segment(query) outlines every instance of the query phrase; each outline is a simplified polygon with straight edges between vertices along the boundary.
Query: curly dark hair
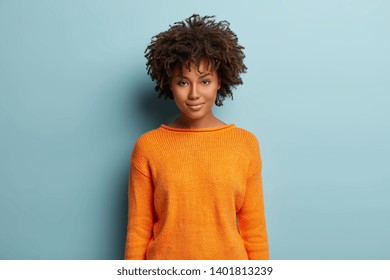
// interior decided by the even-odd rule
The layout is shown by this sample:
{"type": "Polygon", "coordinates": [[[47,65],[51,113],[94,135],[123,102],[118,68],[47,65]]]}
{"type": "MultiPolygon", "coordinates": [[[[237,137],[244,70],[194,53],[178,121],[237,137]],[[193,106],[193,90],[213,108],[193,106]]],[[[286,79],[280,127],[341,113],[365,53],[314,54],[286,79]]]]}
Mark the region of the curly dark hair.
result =
{"type": "Polygon", "coordinates": [[[155,90],[159,93],[159,97],[164,96],[165,99],[169,98],[173,100],[173,94],[170,88],[170,81],[174,71],[177,67],[181,72],[183,65],[190,71],[190,63],[193,62],[199,70],[200,61],[204,59],[208,62],[211,67],[211,71],[216,70],[221,83],[215,103],[217,106],[221,106],[225,97],[230,97],[233,99],[232,89],[238,85],[243,84],[240,74],[245,73],[247,68],[243,62],[245,56],[243,52],[244,47],[238,44],[238,39],[235,33],[231,31],[229,27],[230,23],[226,21],[215,22],[214,16],[207,16],[201,17],[197,14],[194,14],[183,21],[177,22],[166,31],[154,36],[145,51],[145,56],[147,60],[146,68],[153,81],[156,80],[155,90]]]}

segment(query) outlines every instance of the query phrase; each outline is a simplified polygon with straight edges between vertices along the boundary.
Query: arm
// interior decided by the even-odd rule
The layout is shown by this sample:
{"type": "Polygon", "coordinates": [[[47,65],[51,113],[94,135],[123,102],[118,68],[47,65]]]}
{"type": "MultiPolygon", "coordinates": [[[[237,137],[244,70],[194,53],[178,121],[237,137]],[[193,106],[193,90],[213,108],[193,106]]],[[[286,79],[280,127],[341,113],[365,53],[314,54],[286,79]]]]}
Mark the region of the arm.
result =
{"type": "Polygon", "coordinates": [[[249,175],[246,181],[246,190],[243,204],[237,215],[239,232],[244,241],[245,246],[249,259],[256,260],[265,259],[269,259],[269,249],[263,198],[262,177],[262,160],[261,160],[259,144],[255,137],[249,145],[250,149],[249,153],[251,157],[248,172],[249,175]]]}
{"type": "Polygon", "coordinates": [[[261,170],[260,170],[247,179],[247,188],[244,203],[237,215],[238,217],[238,225],[241,237],[243,238],[248,256],[250,260],[254,260],[269,259],[269,254],[268,239],[267,235],[262,188],[261,170]]]}
{"type": "Polygon", "coordinates": [[[129,205],[128,212],[128,223],[125,250],[125,259],[140,260],[145,259],[147,246],[152,237],[154,212],[153,199],[153,184],[152,179],[137,168],[134,163],[131,163],[129,179],[128,196],[129,205]]]}

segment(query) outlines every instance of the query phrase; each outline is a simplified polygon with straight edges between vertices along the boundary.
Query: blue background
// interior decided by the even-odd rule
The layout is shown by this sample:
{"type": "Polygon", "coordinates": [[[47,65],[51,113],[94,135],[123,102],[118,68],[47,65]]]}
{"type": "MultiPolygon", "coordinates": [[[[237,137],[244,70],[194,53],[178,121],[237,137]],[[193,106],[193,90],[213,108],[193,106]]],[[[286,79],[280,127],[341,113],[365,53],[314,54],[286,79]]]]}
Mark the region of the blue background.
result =
{"type": "Polygon", "coordinates": [[[174,120],[177,113],[174,102],[156,98],[154,84],[146,73],[144,51],[152,36],[167,29],[170,25],[193,14],[216,15],[217,20],[228,20],[245,48],[248,73],[243,75],[244,85],[235,89],[233,101],[226,100],[223,107],[215,109],[215,114],[224,121],[247,129],[257,135],[261,146],[266,214],[272,259],[390,259],[390,174],[389,170],[390,142],[390,78],[390,3],[384,0],[258,1],[107,1],[100,0],[40,1],[2,0],[0,7],[0,259],[123,259],[127,217],[127,185],[130,155],[135,141],[142,133],[174,120]]]}

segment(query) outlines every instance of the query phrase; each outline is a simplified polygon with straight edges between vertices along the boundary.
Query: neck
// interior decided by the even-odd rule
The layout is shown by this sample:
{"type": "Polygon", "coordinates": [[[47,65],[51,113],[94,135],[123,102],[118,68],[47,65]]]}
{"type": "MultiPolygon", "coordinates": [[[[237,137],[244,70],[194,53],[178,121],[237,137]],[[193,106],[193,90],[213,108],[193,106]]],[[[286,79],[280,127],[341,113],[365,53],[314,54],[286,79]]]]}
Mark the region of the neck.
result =
{"type": "Polygon", "coordinates": [[[171,125],[171,126],[179,128],[187,128],[191,129],[196,128],[208,128],[226,125],[226,124],[217,118],[213,115],[211,115],[206,119],[200,119],[195,120],[186,118],[182,115],[180,115],[171,125]]]}

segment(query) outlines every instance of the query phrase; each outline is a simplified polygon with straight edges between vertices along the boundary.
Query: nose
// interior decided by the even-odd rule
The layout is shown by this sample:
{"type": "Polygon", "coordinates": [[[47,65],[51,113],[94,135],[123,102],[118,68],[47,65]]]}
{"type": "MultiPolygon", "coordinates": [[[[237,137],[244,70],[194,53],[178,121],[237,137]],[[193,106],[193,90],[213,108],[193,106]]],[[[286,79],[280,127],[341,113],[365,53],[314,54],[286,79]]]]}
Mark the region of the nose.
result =
{"type": "Polygon", "coordinates": [[[195,100],[200,98],[200,95],[197,88],[195,83],[190,87],[190,91],[188,97],[191,100],[195,100]]]}

